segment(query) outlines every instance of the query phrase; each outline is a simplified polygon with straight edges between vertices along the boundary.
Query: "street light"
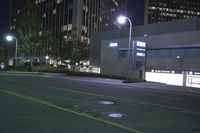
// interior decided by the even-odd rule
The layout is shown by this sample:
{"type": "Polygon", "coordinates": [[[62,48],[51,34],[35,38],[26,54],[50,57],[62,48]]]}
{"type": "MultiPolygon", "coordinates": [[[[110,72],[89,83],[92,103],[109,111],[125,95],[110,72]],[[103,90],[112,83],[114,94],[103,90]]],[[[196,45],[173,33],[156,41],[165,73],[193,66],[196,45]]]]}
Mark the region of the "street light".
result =
{"type": "Polygon", "coordinates": [[[14,38],[16,43],[15,48],[15,68],[14,69],[16,73],[17,61],[17,51],[18,41],[16,37],[12,35],[7,35],[6,38],[7,41],[12,41],[14,38]]]}
{"type": "Polygon", "coordinates": [[[131,65],[130,67],[131,63],[130,62],[130,56],[131,42],[132,27],[132,22],[131,21],[128,17],[124,16],[119,16],[117,20],[119,24],[124,24],[126,21],[127,19],[129,23],[130,28],[129,26],[129,40],[128,55],[128,63],[127,78],[127,83],[129,80],[129,74],[131,65]]]}
{"type": "Polygon", "coordinates": [[[47,65],[49,57],[48,55],[45,56],[46,62],[46,68],[47,66],[47,65]]]}
{"type": "Polygon", "coordinates": [[[48,60],[49,58],[48,54],[47,56],[46,54],[45,59],[48,60]]]}
{"type": "Polygon", "coordinates": [[[146,44],[145,47],[145,56],[144,69],[144,80],[146,80],[146,74],[147,60],[147,50],[148,38],[148,34],[144,34],[146,44]]]}

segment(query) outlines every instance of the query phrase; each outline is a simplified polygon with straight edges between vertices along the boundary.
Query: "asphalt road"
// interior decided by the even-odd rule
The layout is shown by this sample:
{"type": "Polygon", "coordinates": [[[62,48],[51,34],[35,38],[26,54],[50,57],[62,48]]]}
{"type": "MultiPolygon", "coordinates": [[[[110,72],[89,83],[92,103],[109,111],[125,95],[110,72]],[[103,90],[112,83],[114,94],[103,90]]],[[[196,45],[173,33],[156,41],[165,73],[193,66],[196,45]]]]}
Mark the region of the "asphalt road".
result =
{"type": "Polygon", "coordinates": [[[200,133],[200,91],[189,88],[168,86],[163,84],[143,83],[137,83],[125,84],[117,80],[95,78],[73,77],[50,75],[11,74],[5,73],[0,73],[0,133],[200,133]],[[109,113],[118,113],[113,116],[123,116],[120,118],[111,118],[109,113]]]}

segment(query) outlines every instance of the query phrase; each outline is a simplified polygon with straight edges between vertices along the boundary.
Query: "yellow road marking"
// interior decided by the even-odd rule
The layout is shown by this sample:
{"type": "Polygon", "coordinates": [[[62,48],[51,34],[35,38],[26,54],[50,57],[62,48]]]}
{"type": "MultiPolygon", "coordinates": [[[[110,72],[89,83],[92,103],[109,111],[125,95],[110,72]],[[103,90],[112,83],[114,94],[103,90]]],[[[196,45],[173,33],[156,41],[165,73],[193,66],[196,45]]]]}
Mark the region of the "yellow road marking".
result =
{"type": "Polygon", "coordinates": [[[139,133],[143,133],[142,131],[134,129],[124,126],[120,124],[109,121],[94,117],[90,115],[84,113],[80,113],[63,107],[58,106],[48,101],[47,101],[33,97],[26,95],[18,93],[12,91],[4,90],[0,90],[0,92],[10,95],[14,96],[30,101],[34,103],[36,103],[51,107],[55,109],[71,113],[80,117],[85,117],[85,118],[101,122],[106,124],[109,125],[120,128],[127,131],[132,132],[139,133]]]}

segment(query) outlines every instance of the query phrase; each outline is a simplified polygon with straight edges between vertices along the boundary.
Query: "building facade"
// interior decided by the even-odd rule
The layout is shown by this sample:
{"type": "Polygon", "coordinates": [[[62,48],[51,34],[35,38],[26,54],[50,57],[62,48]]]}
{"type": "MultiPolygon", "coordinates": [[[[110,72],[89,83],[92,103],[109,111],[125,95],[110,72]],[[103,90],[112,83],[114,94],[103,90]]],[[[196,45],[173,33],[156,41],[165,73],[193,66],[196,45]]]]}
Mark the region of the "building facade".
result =
{"type": "MultiPolygon", "coordinates": [[[[199,62],[200,54],[200,19],[198,17],[189,19],[178,20],[167,22],[134,27],[133,29],[131,53],[132,59],[130,75],[133,78],[144,78],[148,81],[159,82],[176,85],[180,85],[196,87],[200,87],[200,60],[199,62]],[[145,45],[142,44],[146,43],[147,48],[144,50],[145,45]],[[135,44],[134,42],[139,42],[139,44],[135,44]]],[[[91,42],[91,50],[92,52],[90,61],[92,66],[99,67],[101,73],[119,76],[126,76],[128,67],[128,58],[127,54],[128,48],[128,37],[129,33],[128,30],[120,30],[116,31],[112,31],[93,34],[91,42]],[[111,47],[113,43],[116,44],[115,47],[111,47]],[[98,51],[95,49],[100,49],[98,51]]]]}
{"type": "MultiPolygon", "coordinates": [[[[125,13],[127,6],[127,0],[114,0],[110,1],[106,0],[35,0],[35,4],[37,5],[41,21],[40,30],[40,35],[44,32],[49,31],[55,34],[60,34],[62,33],[64,38],[69,38],[73,35],[77,36],[80,39],[85,39],[89,40],[91,33],[105,31],[110,30],[114,28],[114,22],[116,14],[121,13],[125,13]]],[[[16,1],[12,0],[11,5],[12,11],[10,23],[10,29],[12,30],[16,29],[17,16],[19,15],[21,10],[23,7],[26,0],[16,1]]]]}
{"type": "Polygon", "coordinates": [[[116,28],[114,20],[116,20],[115,18],[118,13],[126,13],[127,7],[127,0],[22,0],[18,1],[12,0],[11,5],[12,11],[10,22],[10,28],[11,32],[16,30],[17,26],[18,18],[22,10],[26,5],[27,1],[34,1],[35,6],[39,16],[40,23],[38,27],[38,34],[41,36],[45,35],[45,33],[50,33],[56,36],[62,40],[59,44],[45,44],[42,46],[44,50],[43,51],[43,55],[50,53],[48,49],[58,49],[60,53],[65,51],[62,51],[63,41],[67,41],[75,38],[84,41],[88,42],[90,45],[90,37],[92,33],[99,32],[107,31],[116,28]]]}
{"type": "Polygon", "coordinates": [[[190,18],[196,16],[200,16],[200,1],[198,0],[145,0],[145,18],[144,23],[147,24],[164,22],[173,20],[190,18]]]}

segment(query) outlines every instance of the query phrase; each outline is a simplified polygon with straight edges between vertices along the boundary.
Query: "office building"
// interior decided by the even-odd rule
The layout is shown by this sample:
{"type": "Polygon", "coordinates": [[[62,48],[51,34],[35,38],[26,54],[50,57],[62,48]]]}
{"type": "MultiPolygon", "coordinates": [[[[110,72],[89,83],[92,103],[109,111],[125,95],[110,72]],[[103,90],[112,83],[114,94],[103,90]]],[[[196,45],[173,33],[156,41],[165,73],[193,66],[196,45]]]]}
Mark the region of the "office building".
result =
{"type": "MultiPolygon", "coordinates": [[[[114,22],[116,14],[121,13],[125,13],[127,6],[127,0],[71,0],[35,0],[35,4],[37,5],[40,18],[41,18],[40,33],[41,34],[46,31],[51,32],[55,34],[62,34],[65,39],[70,37],[75,36],[82,40],[84,39],[89,40],[91,33],[105,31],[109,30],[114,28],[114,22]]],[[[14,1],[13,0],[11,4],[12,9],[10,28],[12,30],[17,29],[15,24],[22,8],[27,5],[22,4],[27,0],[14,1]]]]}
{"type": "MultiPolygon", "coordinates": [[[[199,62],[200,54],[200,18],[195,17],[193,18],[180,20],[176,20],[168,22],[147,25],[134,27],[132,32],[131,57],[131,69],[129,73],[130,77],[134,79],[139,79],[144,77],[148,81],[158,82],[182,86],[200,87],[200,60],[199,62]],[[145,52],[145,42],[147,47],[145,52]],[[147,60],[145,61],[145,55],[147,60]],[[146,34],[148,36],[143,36],[146,34]],[[146,75],[144,75],[146,70],[146,75]]],[[[90,62],[94,69],[95,70],[99,69],[99,73],[125,77],[126,77],[127,73],[128,65],[128,40],[129,32],[128,28],[123,30],[111,31],[100,33],[94,33],[91,38],[91,57],[90,62]]]]}
{"type": "Polygon", "coordinates": [[[90,43],[90,35],[95,32],[101,32],[110,30],[116,28],[114,20],[117,14],[126,13],[127,4],[127,0],[22,0],[18,1],[12,0],[11,5],[12,11],[10,22],[10,28],[11,32],[15,31],[17,27],[18,19],[23,8],[27,5],[27,1],[32,1],[35,5],[37,13],[38,12],[40,20],[40,24],[38,27],[38,32],[39,36],[43,36],[46,33],[50,33],[54,35],[61,40],[58,44],[48,42],[48,43],[42,45],[42,53],[43,57],[48,54],[51,57],[51,50],[56,48],[57,53],[61,53],[66,52],[62,49],[64,41],[72,40],[73,38],[90,43]]]}
{"type": "Polygon", "coordinates": [[[190,18],[196,16],[200,16],[200,1],[198,0],[145,0],[145,18],[144,23],[147,24],[164,22],[174,20],[181,19],[185,19],[190,18]]]}

